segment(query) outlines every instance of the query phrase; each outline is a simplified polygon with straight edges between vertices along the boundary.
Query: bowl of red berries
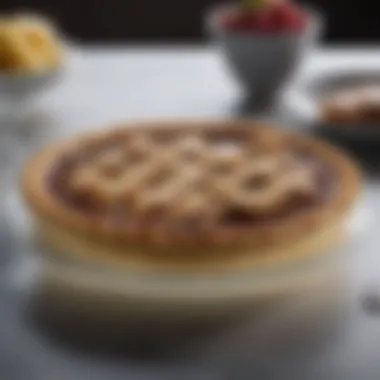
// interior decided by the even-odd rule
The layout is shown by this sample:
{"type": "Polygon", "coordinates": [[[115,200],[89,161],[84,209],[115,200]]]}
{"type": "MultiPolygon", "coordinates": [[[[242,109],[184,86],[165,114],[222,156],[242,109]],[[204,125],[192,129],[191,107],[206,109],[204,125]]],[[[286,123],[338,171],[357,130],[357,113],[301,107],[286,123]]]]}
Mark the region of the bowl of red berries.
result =
{"type": "Polygon", "coordinates": [[[284,87],[294,76],[309,51],[315,46],[320,34],[322,21],[318,13],[301,7],[291,0],[241,0],[235,4],[214,7],[208,15],[207,25],[210,32],[218,44],[229,67],[244,89],[257,101],[262,101],[266,102],[274,100],[284,87]]]}

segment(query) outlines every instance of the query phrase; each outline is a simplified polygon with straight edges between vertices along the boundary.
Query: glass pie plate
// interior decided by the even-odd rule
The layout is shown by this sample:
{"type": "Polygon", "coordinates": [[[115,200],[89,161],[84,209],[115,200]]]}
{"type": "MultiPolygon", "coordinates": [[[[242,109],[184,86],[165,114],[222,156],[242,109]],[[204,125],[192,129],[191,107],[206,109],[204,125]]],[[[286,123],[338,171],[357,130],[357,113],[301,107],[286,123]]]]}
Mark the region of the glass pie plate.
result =
{"type": "Polygon", "coordinates": [[[22,201],[17,192],[13,191],[6,199],[6,215],[15,246],[15,252],[9,273],[10,281],[16,286],[33,291],[49,300],[48,304],[51,308],[56,307],[65,312],[87,312],[92,313],[102,310],[102,314],[112,315],[113,313],[127,317],[143,317],[166,318],[170,315],[190,317],[230,315],[252,307],[260,301],[293,294],[299,291],[306,294],[310,290],[317,290],[319,295],[331,295],[331,290],[338,290],[342,272],[345,267],[344,262],[348,252],[355,249],[356,242],[366,230],[370,219],[366,208],[360,203],[355,209],[353,214],[347,221],[347,234],[348,238],[340,249],[322,253],[316,257],[305,259],[285,265],[274,265],[267,269],[253,269],[220,274],[181,274],[157,272],[140,272],[76,260],[43,248],[33,238],[32,225],[22,201]]]}

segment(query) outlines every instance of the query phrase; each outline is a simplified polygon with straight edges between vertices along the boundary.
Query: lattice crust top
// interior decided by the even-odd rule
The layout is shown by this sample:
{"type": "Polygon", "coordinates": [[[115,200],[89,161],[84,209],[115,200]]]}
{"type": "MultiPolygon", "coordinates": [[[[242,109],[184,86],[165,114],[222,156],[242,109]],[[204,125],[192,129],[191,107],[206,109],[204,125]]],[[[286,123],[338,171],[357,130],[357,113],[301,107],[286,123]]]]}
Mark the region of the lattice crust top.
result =
{"type": "Polygon", "coordinates": [[[94,211],[106,216],[109,212],[127,215],[134,215],[143,218],[158,218],[162,220],[182,221],[195,218],[205,223],[215,223],[234,210],[244,210],[245,215],[264,216],[280,212],[298,199],[314,202],[318,188],[317,162],[291,148],[283,138],[279,140],[276,134],[264,133],[252,133],[241,136],[208,135],[204,132],[197,131],[163,136],[140,132],[138,133],[127,133],[90,143],[74,152],[70,152],[66,158],[65,169],[56,169],[56,173],[60,170],[60,192],[78,204],[79,199],[94,211]]]}

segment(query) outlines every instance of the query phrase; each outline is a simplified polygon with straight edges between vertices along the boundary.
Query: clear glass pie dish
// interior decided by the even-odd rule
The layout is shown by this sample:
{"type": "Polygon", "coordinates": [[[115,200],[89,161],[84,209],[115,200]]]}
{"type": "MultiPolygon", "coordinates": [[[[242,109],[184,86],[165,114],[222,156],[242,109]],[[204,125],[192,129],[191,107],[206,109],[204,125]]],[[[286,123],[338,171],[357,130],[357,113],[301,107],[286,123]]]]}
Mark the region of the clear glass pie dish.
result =
{"type": "Polygon", "coordinates": [[[274,264],[265,269],[251,269],[219,273],[199,274],[189,273],[141,272],[110,265],[102,265],[78,259],[45,249],[34,238],[32,225],[22,201],[17,191],[13,191],[7,198],[5,204],[6,214],[15,251],[9,280],[15,285],[32,292],[46,299],[49,307],[56,308],[62,312],[77,314],[101,312],[103,316],[122,315],[126,318],[143,318],[166,319],[173,314],[176,318],[216,317],[232,315],[251,309],[264,300],[309,293],[312,302],[320,298],[335,296],[339,297],[344,292],[347,255],[357,247],[356,243],[366,230],[369,220],[368,209],[362,204],[358,205],[351,216],[347,221],[345,242],[340,248],[331,250],[309,257],[279,265],[274,264]]]}

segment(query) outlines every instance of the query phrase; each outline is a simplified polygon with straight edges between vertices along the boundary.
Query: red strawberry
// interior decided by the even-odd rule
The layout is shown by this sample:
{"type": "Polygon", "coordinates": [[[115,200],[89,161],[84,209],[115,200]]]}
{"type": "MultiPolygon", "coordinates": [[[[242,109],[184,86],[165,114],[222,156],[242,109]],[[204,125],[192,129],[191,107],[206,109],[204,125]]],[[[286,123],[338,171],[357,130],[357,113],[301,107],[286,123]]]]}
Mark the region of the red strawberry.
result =
{"type": "Polygon", "coordinates": [[[307,15],[294,4],[286,0],[268,0],[266,8],[259,11],[249,11],[245,9],[234,10],[224,13],[221,17],[220,22],[223,27],[229,30],[240,31],[256,31],[270,33],[285,31],[290,31],[301,32],[305,27],[307,23],[307,15]]]}
{"type": "Polygon", "coordinates": [[[277,25],[281,27],[282,30],[289,30],[300,31],[305,27],[307,18],[301,10],[293,4],[289,2],[280,2],[272,9],[273,17],[276,21],[277,25]]]}
{"type": "Polygon", "coordinates": [[[254,30],[257,28],[256,21],[256,14],[249,12],[234,12],[223,18],[222,25],[225,29],[236,31],[245,31],[254,30]]]}
{"type": "Polygon", "coordinates": [[[256,15],[254,22],[255,30],[257,30],[261,32],[271,32],[275,30],[275,25],[271,12],[267,11],[263,11],[256,15]]]}
{"type": "Polygon", "coordinates": [[[289,15],[286,21],[286,26],[288,30],[301,32],[306,26],[307,22],[307,18],[304,14],[299,11],[298,11],[290,15],[289,15]]]}

